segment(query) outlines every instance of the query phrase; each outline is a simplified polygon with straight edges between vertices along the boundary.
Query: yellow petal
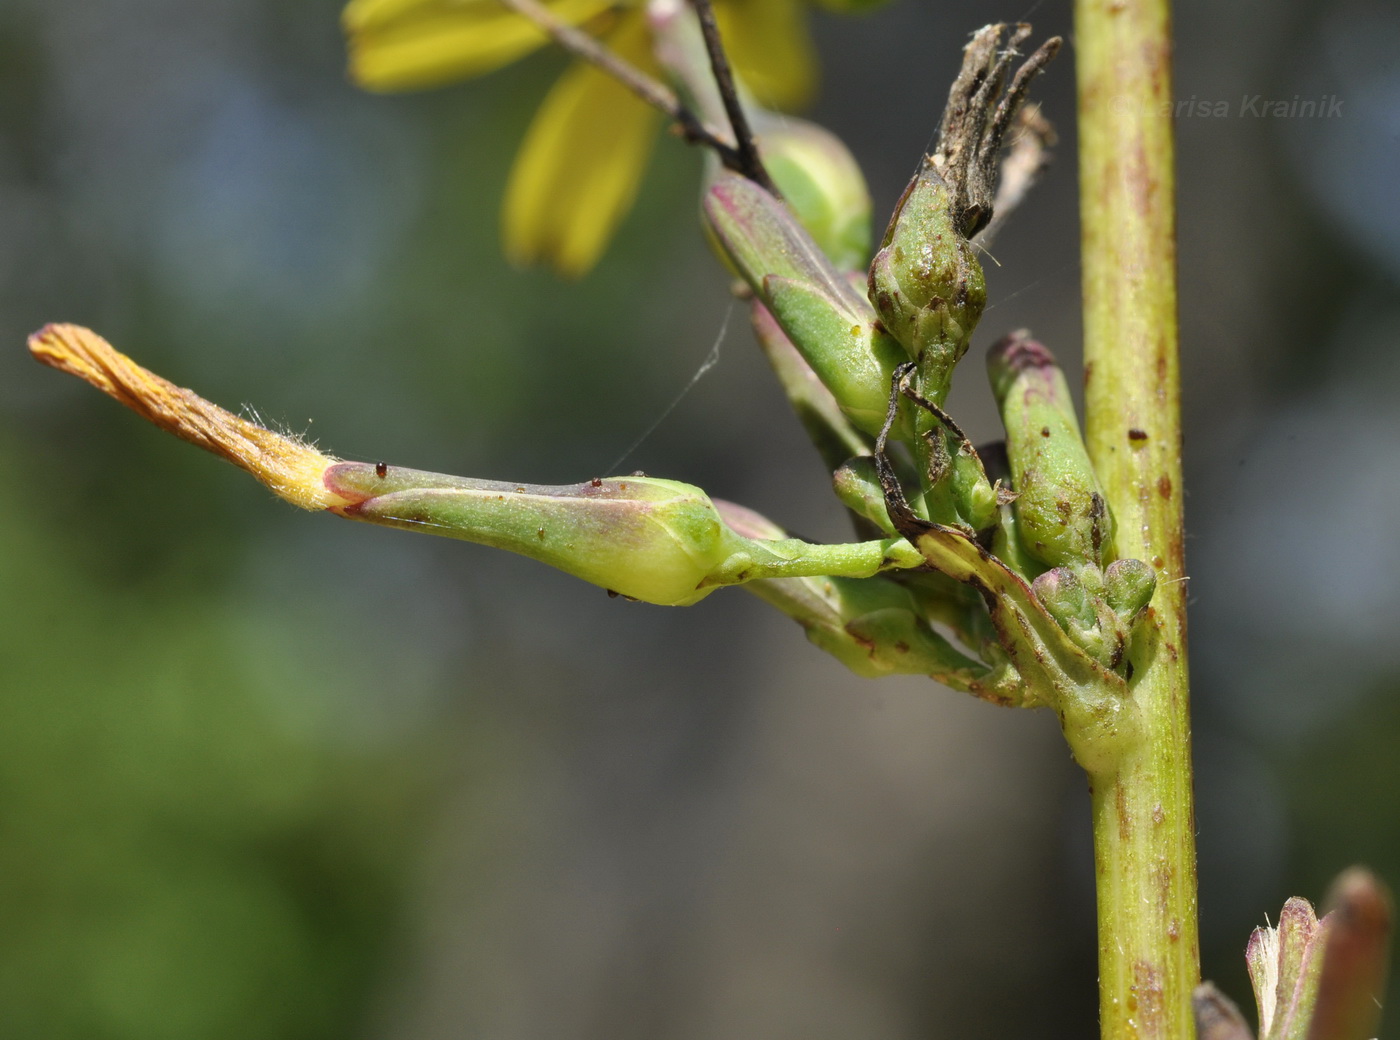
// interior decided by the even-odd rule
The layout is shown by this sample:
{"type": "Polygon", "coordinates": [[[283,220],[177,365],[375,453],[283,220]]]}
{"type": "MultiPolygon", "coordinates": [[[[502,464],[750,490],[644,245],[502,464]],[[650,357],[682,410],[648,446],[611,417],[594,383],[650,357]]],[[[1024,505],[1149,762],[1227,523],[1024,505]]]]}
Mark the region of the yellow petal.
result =
{"type": "MultiPolygon", "coordinates": [[[[624,214],[631,208],[654,141],[660,116],[620,85],[591,66],[578,62],[559,79],[535,116],[511,172],[502,218],[506,252],[513,264],[524,265],[546,262],[568,277],[582,276],[596,263],[624,214]]],[[[651,72],[650,40],[643,17],[638,13],[625,16],[607,42],[617,53],[651,72]]]]}
{"type": "MultiPolygon", "coordinates": [[[[406,90],[433,86],[490,72],[539,48],[548,38],[531,23],[496,0],[353,0],[343,11],[342,23],[347,36],[351,77],[362,86],[375,91],[406,90]]],[[[554,14],[572,24],[587,21],[613,6],[617,0],[553,0],[549,6],[554,14]]]]}
{"type": "Polygon", "coordinates": [[[734,69],[755,100],[764,107],[790,111],[804,107],[814,96],[817,83],[817,56],[808,29],[802,0],[716,0],[715,9],[723,41],[734,69]]]}
{"type": "Polygon", "coordinates": [[[337,461],[303,442],[269,430],[233,414],[139,366],[92,331],[77,325],[50,324],[29,338],[29,349],[36,360],[81,378],[161,428],[225,459],[246,470],[284,499],[302,508],[316,510],[354,504],[352,500],[327,487],[322,478],[327,468],[337,461]]]}

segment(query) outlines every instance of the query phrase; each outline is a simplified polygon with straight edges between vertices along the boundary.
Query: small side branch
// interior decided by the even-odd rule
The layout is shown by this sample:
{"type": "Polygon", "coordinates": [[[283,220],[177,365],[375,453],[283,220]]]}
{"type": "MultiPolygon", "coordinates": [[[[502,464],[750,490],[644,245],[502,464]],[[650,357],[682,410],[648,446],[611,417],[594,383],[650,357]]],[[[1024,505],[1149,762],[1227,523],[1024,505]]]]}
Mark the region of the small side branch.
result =
{"type": "Polygon", "coordinates": [[[724,139],[721,132],[703,122],[670,88],[625,60],[591,35],[559,19],[539,0],[498,0],[501,4],[530,21],[566,51],[588,62],[624,86],[642,101],[661,112],[674,122],[684,140],[693,144],[700,144],[712,149],[725,167],[746,176],[746,164],[739,149],[724,139]]]}
{"type": "Polygon", "coordinates": [[[760,157],[752,131],[739,98],[737,89],[721,39],[710,0],[690,0],[699,21],[716,86],[721,97],[737,143],[736,154],[740,165],[732,169],[759,184],[775,196],[779,194],[760,157]]]}
{"type": "Polygon", "coordinates": [[[720,131],[708,125],[666,85],[631,64],[594,37],[559,18],[538,0],[498,0],[502,5],[529,20],[566,51],[590,63],[625,87],[641,100],[672,119],[684,141],[710,148],[726,168],[754,181],[776,195],[776,190],[758,156],[751,132],[740,108],[728,64],[722,50],[708,3],[696,3],[703,29],[709,12],[706,42],[719,89],[739,144],[731,144],[720,131]]]}

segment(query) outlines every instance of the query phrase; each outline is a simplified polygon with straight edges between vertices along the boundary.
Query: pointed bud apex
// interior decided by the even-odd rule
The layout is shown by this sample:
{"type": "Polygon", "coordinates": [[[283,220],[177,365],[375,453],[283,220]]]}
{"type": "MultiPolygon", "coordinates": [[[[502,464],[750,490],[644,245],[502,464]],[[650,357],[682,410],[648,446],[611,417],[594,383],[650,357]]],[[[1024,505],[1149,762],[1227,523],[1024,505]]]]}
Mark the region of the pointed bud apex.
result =
{"type": "Polygon", "coordinates": [[[83,379],[159,427],[245,469],[282,498],[302,508],[315,510],[344,505],[345,501],[322,484],[321,476],[336,460],[295,439],[274,432],[243,419],[137,365],[92,331],[75,325],[50,324],[29,338],[29,350],[38,361],[83,379]]]}
{"type": "Polygon", "coordinates": [[[988,371],[1007,432],[1007,447],[1016,498],[1013,509],[1022,543],[1033,556],[1050,566],[1100,564],[1110,556],[1113,527],[1104,496],[1083,443],[1068,387],[1050,352],[1022,329],[1001,340],[988,354],[988,371]]]}
{"type": "Polygon", "coordinates": [[[703,204],[704,215],[722,250],[761,300],[854,425],[874,435],[883,425],[893,370],[903,359],[898,345],[876,329],[875,314],[780,201],[748,179],[725,172],[707,192],[703,204]]]}
{"type": "Polygon", "coordinates": [[[832,477],[834,491],[842,503],[857,515],[871,522],[879,529],[892,536],[896,534],[886,506],[884,494],[873,458],[869,456],[861,456],[850,459],[835,470],[832,477]]]}
{"type": "Polygon", "coordinates": [[[922,358],[927,394],[940,402],[950,384],[953,367],[964,353],[986,303],[985,277],[969,242],[959,233],[950,210],[953,199],[946,183],[933,165],[926,160],[899,202],[869,271],[869,298],[885,326],[913,358],[922,358]]]}
{"type": "Polygon", "coordinates": [[[1156,574],[1146,562],[1135,559],[1120,559],[1110,564],[1104,573],[1104,595],[1108,604],[1121,619],[1131,624],[1149,604],[1156,587],[1156,574]]]}
{"type": "Polygon", "coordinates": [[[813,123],[791,117],[760,116],[754,116],[760,154],[785,203],[839,271],[863,269],[869,261],[871,202],[863,173],[843,142],[832,133],[813,123]]]}

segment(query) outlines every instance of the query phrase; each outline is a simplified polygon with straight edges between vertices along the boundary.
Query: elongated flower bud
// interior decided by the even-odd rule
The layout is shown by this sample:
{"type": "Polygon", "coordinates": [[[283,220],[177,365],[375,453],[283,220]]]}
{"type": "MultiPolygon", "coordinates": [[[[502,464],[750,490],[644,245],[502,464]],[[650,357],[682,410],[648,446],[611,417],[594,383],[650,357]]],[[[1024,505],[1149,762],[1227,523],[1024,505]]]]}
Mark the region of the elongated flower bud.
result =
{"type": "Polygon", "coordinates": [[[1022,543],[1033,556],[1049,566],[1101,565],[1111,555],[1112,523],[1102,491],[1084,446],[1067,384],[1049,351],[1023,330],[1002,339],[988,354],[989,374],[1007,433],[1007,448],[1016,498],[1013,509],[1022,543]]]}
{"type": "Polygon", "coordinates": [[[854,425],[868,433],[877,434],[884,420],[893,370],[903,359],[899,345],[878,330],[874,312],[780,201],[746,178],[726,173],[708,190],[702,207],[708,224],[730,261],[754,290],[854,425]]]}
{"type": "Polygon", "coordinates": [[[938,171],[927,159],[899,202],[869,271],[869,297],[885,326],[912,357],[920,360],[925,394],[941,404],[950,385],[953,367],[966,351],[969,340],[986,304],[986,289],[983,273],[969,242],[960,233],[952,209],[954,196],[938,171]]]}
{"type": "Polygon", "coordinates": [[[443,475],[396,467],[344,462],[331,465],[322,476],[326,487],[351,503],[331,510],[347,518],[463,539],[524,555],[631,598],[665,606],[694,603],[718,586],[700,586],[744,542],[723,524],[712,502],[700,489],[679,482],[647,477],[617,477],[564,486],[520,484],[443,475]]]}
{"type": "MultiPolygon", "coordinates": [[[[679,482],[635,476],[557,487],[471,479],[369,463],[342,462],[299,441],[250,423],[136,365],[94,333],[76,326],[49,326],[30,339],[30,350],[38,360],[81,377],[157,425],[239,465],[293,504],[363,521],[468,540],[527,555],[628,597],[664,605],[690,605],[718,587],[757,579],[835,575],[864,579],[886,570],[921,566],[923,556],[901,537],[825,546],[790,538],[748,538],[731,529],[703,490],[679,482]]],[[[762,527],[755,513],[740,511],[749,526],[762,527]]]]}

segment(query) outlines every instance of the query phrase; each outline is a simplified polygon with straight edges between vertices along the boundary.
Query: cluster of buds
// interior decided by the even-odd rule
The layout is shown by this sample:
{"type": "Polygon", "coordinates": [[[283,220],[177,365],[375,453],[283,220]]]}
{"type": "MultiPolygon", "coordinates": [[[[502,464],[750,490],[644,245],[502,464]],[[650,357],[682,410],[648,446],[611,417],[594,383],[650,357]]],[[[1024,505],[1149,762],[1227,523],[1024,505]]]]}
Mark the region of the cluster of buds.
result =
{"type": "Polygon", "coordinates": [[[988,372],[1006,429],[1006,443],[987,455],[997,480],[991,479],[982,457],[943,408],[957,363],[965,356],[986,304],[986,284],[976,250],[1002,199],[1018,200],[1044,159],[1028,161],[1025,143],[1013,148],[1005,192],[997,189],[1007,133],[1018,128],[1023,142],[1044,142],[1044,123],[1021,107],[1029,84],[1059,48],[1051,39],[1015,68],[1015,49],[1029,30],[993,25],[975,33],[950,96],[935,149],[919,164],[865,272],[838,263],[823,239],[823,226],[799,206],[736,174],[716,176],[703,201],[708,230],[752,297],[758,335],[823,457],[834,466],[834,488],[862,532],[904,536],[924,554],[928,569],[977,589],[971,603],[925,573],[891,574],[879,580],[911,589],[925,614],[949,625],[989,663],[1010,661],[1025,684],[1019,703],[1060,702],[1067,691],[1089,685],[1114,689],[1128,673],[1130,644],[1155,591],[1156,573],[1145,561],[1115,558],[1112,513],[1086,450],[1064,376],[1049,351],[1022,330],[1005,338],[988,352],[988,372]]]}
{"type": "Polygon", "coordinates": [[[872,257],[869,238],[870,201],[859,167],[836,138],[817,126],[765,114],[720,72],[713,26],[676,0],[652,0],[645,6],[657,62],[705,128],[729,119],[734,139],[710,165],[702,206],[707,231],[749,301],[756,337],[824,461],[861,540],[835,545],[808,544],[745,508],[712,499],[693,485],[636,474],[555,487],[444,476],[386,464],[342,462],[294,439],[257,427],[146,371],[83,328],[51,325],[30,342],[37,358],[88,380],[165,428],[237,463],[294,504],[356,520],[471,540],[530,556],[630,599],[668,605],[689,605],[724,585],[741,585],[797,620],[815,643],[861,674],[920,673],[998,703],[1055,706],[1085,763],[1131,727],[1123,706],[1132,640],[1154,591],[1155,574],[1141,561],[1115,559],[1111,513],[1081,438],[1065,381],[1047,349],[1018,332],[991,349],[988,368],[1006,428],[1005,472],[993,472],[944,408],[956,364],[967,352],[987,299],[976,242],[1021,196],[1043,163],[1048,127],[1023,104],[1028,85],[1059,48],[1055,38],[1016,64],[1029,27],[986,26],[969,43],[932,152],[922,160],[872,257]]]}

